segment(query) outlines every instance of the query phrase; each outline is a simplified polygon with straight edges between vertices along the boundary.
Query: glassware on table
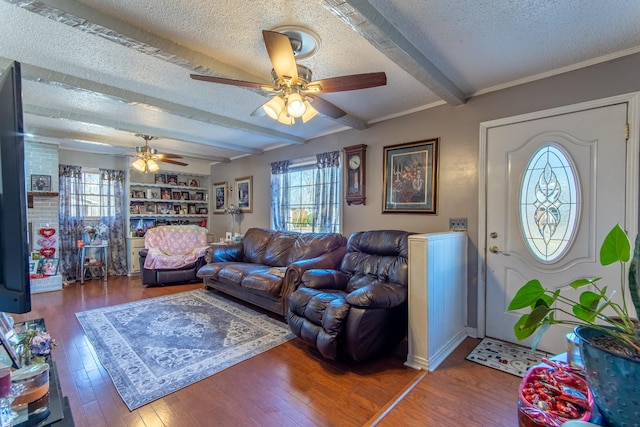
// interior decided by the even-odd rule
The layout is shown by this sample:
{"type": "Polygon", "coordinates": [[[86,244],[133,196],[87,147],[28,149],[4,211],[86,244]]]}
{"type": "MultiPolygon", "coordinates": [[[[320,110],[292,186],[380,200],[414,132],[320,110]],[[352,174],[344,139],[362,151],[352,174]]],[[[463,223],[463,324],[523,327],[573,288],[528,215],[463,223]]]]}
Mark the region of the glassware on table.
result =
{"type": "Polygon", "coordinates": [[[11,427],[13,420],[17,417],[17,413],[14,412],[11,407],[14,400],[18,396],[24,391],[25,387],[23,384],[12,384],[11,379],[11,369],[8,367],[2,367],[0,370],[0,427],[11,427]]]}

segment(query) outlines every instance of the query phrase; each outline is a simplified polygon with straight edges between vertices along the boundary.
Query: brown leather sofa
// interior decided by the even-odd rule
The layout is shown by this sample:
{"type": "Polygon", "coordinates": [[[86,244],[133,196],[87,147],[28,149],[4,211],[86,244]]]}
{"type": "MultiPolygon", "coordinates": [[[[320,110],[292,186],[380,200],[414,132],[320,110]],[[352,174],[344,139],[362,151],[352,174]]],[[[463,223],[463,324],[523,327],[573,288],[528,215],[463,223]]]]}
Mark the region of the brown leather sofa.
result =
{"type": "Polygon", "coordinates": [[[290,297],[287,319],[290,329],[298,336],[315,347],[325,358],[332,359],[343,356],[356,361],[362,361],[393,350],[407,333],[408,259],[408,236],[413,233],[396,230],[377,230],[352,233],[348,241],[347,250],[339,270],[310,270],[304,273],[301,285],[290,297]]]}
{"type": "Polygon", "coordinates": [[[304,272],[312,268],[337,268],[346,251],[346,238],[338,233],[302,233],[279,231],[261,228],[251,228],[245,234],[241,242],[227,245],[214,245],[205,252],[206,265],[198,270],[197,276],[203,279],[205,287],[218,290],[283,316],[287,313],[289,296],[298,286],[304,272]]]}

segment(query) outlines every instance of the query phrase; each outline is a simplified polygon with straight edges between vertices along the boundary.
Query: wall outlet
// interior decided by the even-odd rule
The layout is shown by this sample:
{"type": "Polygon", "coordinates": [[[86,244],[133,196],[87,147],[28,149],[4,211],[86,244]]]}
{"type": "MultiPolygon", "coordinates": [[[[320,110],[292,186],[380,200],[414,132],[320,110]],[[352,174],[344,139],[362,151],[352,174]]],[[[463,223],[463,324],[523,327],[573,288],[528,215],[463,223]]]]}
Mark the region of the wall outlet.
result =
{"type": "Polygon", "coordinates": [[[467,229],[467,218],[451,218],[449,219],[450,227],[450,231],[466,231],[467,229]]]}

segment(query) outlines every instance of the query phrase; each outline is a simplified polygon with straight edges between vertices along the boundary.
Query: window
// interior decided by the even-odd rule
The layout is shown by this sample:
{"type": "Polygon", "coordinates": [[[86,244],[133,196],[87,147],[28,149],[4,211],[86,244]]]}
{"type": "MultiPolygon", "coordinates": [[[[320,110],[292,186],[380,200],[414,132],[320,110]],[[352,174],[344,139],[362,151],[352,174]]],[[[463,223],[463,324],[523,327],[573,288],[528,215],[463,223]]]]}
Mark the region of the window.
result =
{"type": "Polygon", "coordinates": [[[272,163],[271,188],[272,225],[273,229],[302,232],[340,232],[341,228],[340,220],[341,216],[340,190],[341,186],[340,151],[318,154],[315,158],[309,158],[272,163]]]}
{"type": "Polygon", "coordinates": [[[579,195],[578,183],[575,171],[570,158],[561,148],[548,143],[536,151],[530,159],[525,171],[520,190],[520,218],[523,236],[531,253],[541,261],[549,263],[559,260],[569,248],[575,234],[578,219],[579,195]]]}
{"type": "Polygon", "coordinates": [[[71,202],[74,212],[78,212],[80,216],[89,221],[98,220],[102,217],[116,217],[116,201],[115,194],[109,190],[110,184],[108,180],[101,180],[100,171],[96,169],[83,168],[82,173],[82,180],[77,189],[78,198],[73,198],[71,202]]]}

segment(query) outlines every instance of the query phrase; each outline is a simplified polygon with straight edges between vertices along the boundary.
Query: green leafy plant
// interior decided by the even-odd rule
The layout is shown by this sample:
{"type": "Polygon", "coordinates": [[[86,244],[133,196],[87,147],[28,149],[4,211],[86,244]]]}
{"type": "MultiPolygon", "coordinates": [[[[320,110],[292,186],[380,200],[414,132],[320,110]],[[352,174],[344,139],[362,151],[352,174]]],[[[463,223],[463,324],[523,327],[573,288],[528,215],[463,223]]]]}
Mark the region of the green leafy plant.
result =
{"type": "Polygon", "coordinates": [[[509,311],[518,310],[529,307],[531,312],[522,315],[514,327],[514,335],[520,341],[536,333],[531,347],[535,348],[540,338],[552,324],[575,325],[573,326],[587,325],[608,335],[640,357],[640,337],[638,333],[638,321],[631,316],[626,294],[625,263],[631,261],[628,277],[628,285],[636,315],[640,314],[640,293],[638,283],[638,265],[640,261],[640,236],[636,239],[633,260],[631,256],[631,246],[627,236],[620,226],[616,225],[607,235],[600,249],[600,262],[603,267],[619,261],[622,298],[621,305],[611,300],[615,292],[609,292],[608,287],[599,283],[602,278],[579,278],[569,284],[570,288],[577,289],[592,285],[594,290],[584,290],[576,301],[563,295],[560,289],[555,290],[545,289],[538,279],[531,280],[521,287],[513,298],[508,308],[509,311]],[[557,319],[558,312],[568,315],[569,319],[557,319]],[[615,314],[609,315],[603,314],[608,308],[615,314]]]}

